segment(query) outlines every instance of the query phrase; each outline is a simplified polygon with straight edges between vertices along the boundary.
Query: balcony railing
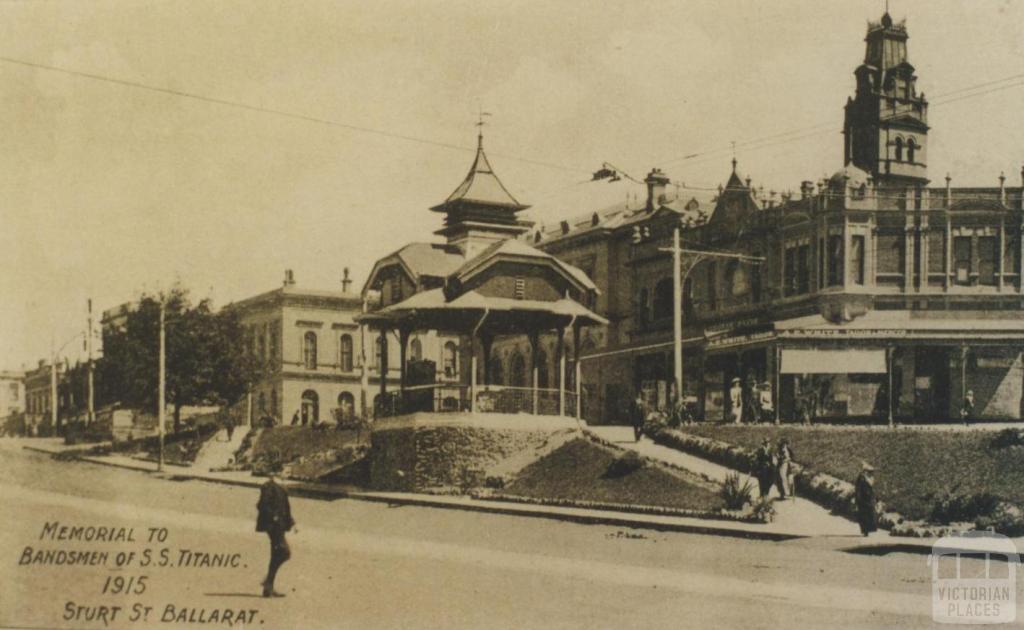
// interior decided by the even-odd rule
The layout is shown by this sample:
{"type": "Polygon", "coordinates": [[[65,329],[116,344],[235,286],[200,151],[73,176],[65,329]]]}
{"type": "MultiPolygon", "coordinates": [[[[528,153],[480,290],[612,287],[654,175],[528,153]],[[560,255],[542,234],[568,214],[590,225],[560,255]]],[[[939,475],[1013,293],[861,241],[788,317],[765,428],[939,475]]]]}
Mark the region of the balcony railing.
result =
{"type": "MultiPolygon", "coordinates": [[[[472,394],[470,386],[459,384],[435,384],[409,387],[402,391],[386,392],[383,397],[378,396],[374,409],[375,417],[389,417],[418,412],[465,412],[471,410],[482,413],[502,413],[506,414],[525,413],[541,415],[559,415],[560,398],[561,394],[559,389],[503,386],[477,386],[475,392],[475,405],[470,404],[472,394]]],[[[564,416],[575,416],[577,407],[577,392],[565,390],[564,416]]]]}

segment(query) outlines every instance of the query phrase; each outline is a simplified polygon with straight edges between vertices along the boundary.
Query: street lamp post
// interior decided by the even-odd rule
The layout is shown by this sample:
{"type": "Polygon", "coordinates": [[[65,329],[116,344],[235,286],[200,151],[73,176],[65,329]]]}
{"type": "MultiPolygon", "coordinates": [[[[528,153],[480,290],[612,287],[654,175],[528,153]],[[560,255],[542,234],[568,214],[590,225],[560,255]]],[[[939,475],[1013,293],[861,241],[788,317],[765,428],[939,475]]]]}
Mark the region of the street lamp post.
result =
{"type": "Polygon", "coordinates": [[[159,451],[157,469],[158,473],[163,470],[164,462],[165,414],[165,369],[166,365],[165,318],[165,305],[161,300],[159,318],[159,341],[158,412],[158,421],[159,451]]]}

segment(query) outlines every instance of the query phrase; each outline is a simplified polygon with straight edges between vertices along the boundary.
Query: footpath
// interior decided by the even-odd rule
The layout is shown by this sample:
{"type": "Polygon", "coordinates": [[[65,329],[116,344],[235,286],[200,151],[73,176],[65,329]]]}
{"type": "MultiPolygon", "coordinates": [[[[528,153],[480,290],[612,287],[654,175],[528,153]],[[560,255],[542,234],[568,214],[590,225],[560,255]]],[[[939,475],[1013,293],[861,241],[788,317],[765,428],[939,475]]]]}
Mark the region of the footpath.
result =
{"type": "MultiPolygon", "coordinates": [[[[866,538],[861,536],[855,523],[834,515],[805,499],[776,501],[777,518],[771,523],[764,524],[700,518],[632,513],[606,510],[507,502],[461,496],[398,492],[368,492],[354,487],[287,480],[280,480],[292,495],[323,500],[351,499],[400,505],[462,510],[525,517],[544,518],[582,524],[594,524],[671,532],[694,533],[780,542],[799,539],[815,539],[819,545],[856,553],[879,555],[894,552],[929,554],[933,540],[893,537],[886,532],[877,532],[866,538]]],[[[131,470],[170,480],[192,480],[257,489],[265,480],[246,471],[209,470],[197,465],[187,466],[165,464],[163,471],[158,472],[154,463],[122,455],[78,455],[79,461],[131,470]]],[[[722,481],[731,470],[708,461],[655,444],[648,439],[633,442],[631,427],[590,427],[594,434],[621,447],[631,449],[648,458],[684,468],[715,481],[722,481]]],[[[22,448],[51,455],[82,449],[66,446],[58,440],[17,440],[22,448]]],[[[227,449],[219,448],[217,457],[209,456],[206,461],[214,460],[221,466],[220,457],[227,449]]],[[[7,447],[16,446],[7,440],[7,447]]]]}

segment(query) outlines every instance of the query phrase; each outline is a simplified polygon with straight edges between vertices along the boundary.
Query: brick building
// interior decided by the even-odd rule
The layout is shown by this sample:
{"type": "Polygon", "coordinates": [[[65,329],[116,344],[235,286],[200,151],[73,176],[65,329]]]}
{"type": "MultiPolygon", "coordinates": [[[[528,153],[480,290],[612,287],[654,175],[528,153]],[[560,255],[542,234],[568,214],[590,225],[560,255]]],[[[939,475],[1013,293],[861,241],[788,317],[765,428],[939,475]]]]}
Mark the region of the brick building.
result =
{"type": "Polygon", "coordinates": [[[826,180],[802,182],[799,194],[766,196],[738,173],[736,161],[727,182],[709,204],[665,200],[666,177],[656,170],[647,177],[648,201],[644,209],[594,213],[590,222],[566,221],[556,233],[536,231],[526,236],[538,247],[587,270],[602,293],[596,309],[612,323],[583,350],[583,385],[599,392],[602,405],[587,416],[615,420],[634,391],[641,388],[655,404],[664,404],[673,372],[671,255],[665,252],[674,226],[682,221],[684,248],[736,253],[765,259],[759,264],[710,256],[685,255],[682,312],[684,327],[684,390],[707,420],[722,420],[729,411],[728,390],[733,379],[767,385],[781,420],[800,417],[926,420],[959,417],[966,391],[972,390],[978,419],[1021,419],[1024,408],[1022,238],[1024,184],[1010,187],[1002,174],[994,187],[955,188],[947,175],[943,186],[931,186],[927,174],[928,106],[907,55],[907,27],[886,15],[868,28],[864,61],[855,71],[856,92],[847,102],[844,130],[845,167],[826,180]],[[692,214],[710,208],[706,222],[692,214]]]}

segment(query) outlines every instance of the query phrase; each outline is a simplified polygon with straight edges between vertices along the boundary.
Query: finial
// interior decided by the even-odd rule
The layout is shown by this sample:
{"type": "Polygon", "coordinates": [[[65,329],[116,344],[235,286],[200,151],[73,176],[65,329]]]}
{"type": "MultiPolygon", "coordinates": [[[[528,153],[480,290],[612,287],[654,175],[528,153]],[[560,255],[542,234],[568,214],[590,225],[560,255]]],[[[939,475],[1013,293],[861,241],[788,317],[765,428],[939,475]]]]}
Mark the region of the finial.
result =
{"type": "Polygon", "coordinates": [[[484,125],[486,124],[484,118],[486,116],[491,116],[491,114],[482,110],[482,107],[479,107],[478,118],[478,122],[474,124],[478,127],[478,149],[482,149],[483,129],[484,125]]]}
{"type": "Polygon", "coordinates": [[[736,152],[736,142],[731,140],[732,154],[732,170],[735,175],[736,172],[737,165],[736,152]]]}

